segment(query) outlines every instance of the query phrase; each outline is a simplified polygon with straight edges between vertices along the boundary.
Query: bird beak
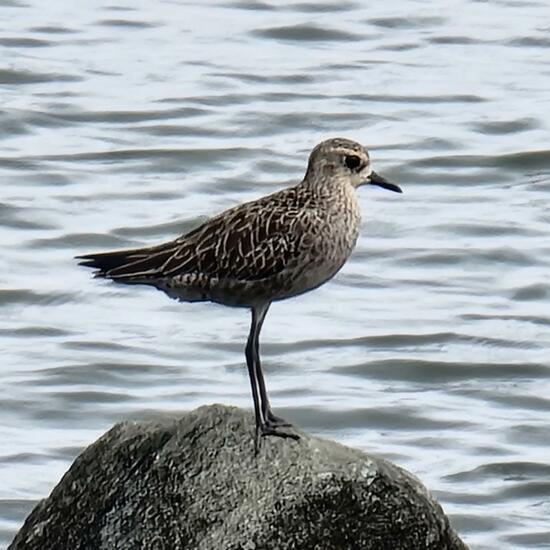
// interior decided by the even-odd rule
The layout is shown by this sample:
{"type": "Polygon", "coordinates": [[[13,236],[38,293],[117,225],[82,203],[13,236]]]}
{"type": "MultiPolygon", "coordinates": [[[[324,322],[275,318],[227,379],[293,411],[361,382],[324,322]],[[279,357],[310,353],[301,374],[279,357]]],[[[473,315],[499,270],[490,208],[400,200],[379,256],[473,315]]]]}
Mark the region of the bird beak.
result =
{"type": "Polygon", "coordinates": [[[397,185],[389,181],[383,177],[377,174],[376,172],[372,171],[367,179],[366,183],[379,186],[385,189],[393,191],[398,193],[402,193],[401,188],[397,185]]]}

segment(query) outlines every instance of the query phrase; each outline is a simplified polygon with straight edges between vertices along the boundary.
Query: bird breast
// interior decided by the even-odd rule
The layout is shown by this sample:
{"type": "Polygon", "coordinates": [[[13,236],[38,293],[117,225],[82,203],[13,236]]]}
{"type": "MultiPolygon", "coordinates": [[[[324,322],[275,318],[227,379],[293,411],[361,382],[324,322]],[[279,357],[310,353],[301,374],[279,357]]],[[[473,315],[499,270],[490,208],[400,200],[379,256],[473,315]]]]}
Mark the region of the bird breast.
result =
{"type": "Polygon", "coordinates": [[[354,193],[344,193],[325,201],[316,208],[312,209],[300,219],[299,224],[295,231],[301,233],[300,246],[300,252],[293,263],[277,277],[278,281],[274,286],[280,286],[280,291],[275,299],[282,299],[300,294],[316,288],[333,277],[345,263],[355,246],[359,234],[360,218],[359,207],[354,193]]]}

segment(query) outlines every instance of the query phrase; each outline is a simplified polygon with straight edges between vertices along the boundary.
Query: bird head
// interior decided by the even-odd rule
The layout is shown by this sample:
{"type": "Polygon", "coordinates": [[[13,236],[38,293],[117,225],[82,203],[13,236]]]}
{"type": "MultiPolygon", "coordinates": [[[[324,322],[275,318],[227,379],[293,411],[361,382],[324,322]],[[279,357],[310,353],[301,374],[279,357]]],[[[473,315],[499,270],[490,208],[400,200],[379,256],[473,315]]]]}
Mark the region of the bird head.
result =
{"type": "Polygon", "coordinates": [[[322,185],[330,181],[346,182],[355,188],[366,184],[375,185],[399,193],[403,192],[400,187],[374,172],[371,166],[369,154],[365,147],[354,141],[343,138],[332,138],[319,143],[312,151],[309,158],[308,167],[305,178],[313,182],[318,182],[322,185]]]}

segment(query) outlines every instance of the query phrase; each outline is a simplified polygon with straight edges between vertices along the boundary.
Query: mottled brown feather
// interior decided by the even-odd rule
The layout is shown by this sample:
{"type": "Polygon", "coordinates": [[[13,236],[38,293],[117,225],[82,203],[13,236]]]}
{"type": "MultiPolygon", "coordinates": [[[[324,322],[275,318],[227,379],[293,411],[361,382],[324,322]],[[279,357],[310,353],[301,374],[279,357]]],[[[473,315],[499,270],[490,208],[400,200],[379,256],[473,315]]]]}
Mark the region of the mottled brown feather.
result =
{"type": "Polygon", "coordinates": [[[96,275],[123,283],[152,285],[181,300],[211,300],[230,305],[249,305],[287,298],[315,288],[333,276],[343,265],[355,245],[359,229],[360,214],[354,190],[371,172],[368,154],[360,144],[340,138],[324,141],[312,150],[304,180],[299,184],[227,210],[175,240],[153,247],[81,256],[81,264],[97,269],[96,275]],[[360,158],[360,162],[348,166],[349,156],[360,158]]]}
{"type": "Polygon", "coordinates": [[[296,220],[305,216],[304,208],[311,198],[297,193],[295,188],[287,188],[259,200],[242,204],[215,217],[175,240],[155,247],[79,256],[82,265],[98,269],[98,276],[128,282],[137,277],[141,283],[160,278],[174,277],[189,273],[199,273],[221,279],[256,280],[274,275],[283,270],[289,261],[295,258],[299,236],[290,229],[296,220]]]}

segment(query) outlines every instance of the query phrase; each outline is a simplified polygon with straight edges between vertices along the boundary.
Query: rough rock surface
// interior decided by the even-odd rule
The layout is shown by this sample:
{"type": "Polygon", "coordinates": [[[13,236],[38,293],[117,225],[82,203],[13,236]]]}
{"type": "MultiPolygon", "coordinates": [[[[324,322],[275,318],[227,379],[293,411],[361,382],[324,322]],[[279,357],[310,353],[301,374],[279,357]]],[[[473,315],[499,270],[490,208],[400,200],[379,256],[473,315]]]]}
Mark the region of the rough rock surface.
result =
{"type": "Polygon", "coordinates": [[[466,550],[466,546],[456,535],[439,505],[415,477],[387,461],[338,444],[302,433],[300,442],[271,438],[264,440],[258,456],[253,456],[253,415],[240,409],[214,405],[197,409],[176,420],[118,424],[82,453],[48,498],[37,504],[8,550],[108,550],[119,549],[176,550],[356,550],[466,550]]]}

